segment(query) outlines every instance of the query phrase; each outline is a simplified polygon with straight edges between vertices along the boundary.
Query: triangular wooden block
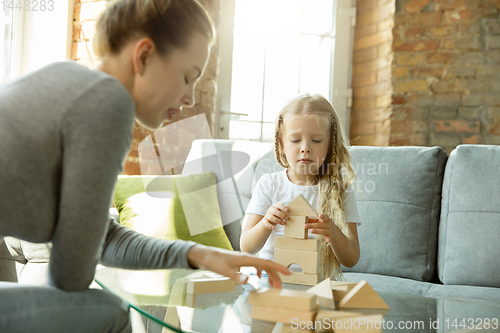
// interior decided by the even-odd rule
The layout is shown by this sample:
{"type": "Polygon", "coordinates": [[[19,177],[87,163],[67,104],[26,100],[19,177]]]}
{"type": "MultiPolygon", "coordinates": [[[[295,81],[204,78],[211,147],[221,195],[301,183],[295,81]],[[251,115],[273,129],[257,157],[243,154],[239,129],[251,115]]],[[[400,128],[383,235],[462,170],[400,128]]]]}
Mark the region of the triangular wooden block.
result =
{"type": "Polygon", "coordinates": [[[287,215],[292,216],[309,216],[314,217],[318,216],[317,212],[316,211],[302,195],[299,195],[296,197],[287,205],[288,209],[287,215]]]}
{"type": "Polygon", "coordinates": [[[332,292],[335,300],[342,300],[348,293],[351,290],[357,285],[357,282],[339,281],[331,281],[332,292]]]}
{"type": "Polygon", "coordinates": [[[365,280],[361,280],[338,304],[338,308],[356,308],[379,309],[389,309],[388,305],[382,299],[365,280]]]}
{"type": "Polygon", "coordinates": [[[332,309],[335,309],[334,299],[331,287],[331,280],[328,278],[308,290],[305,292],[315,294],[317,297],[317,302],[320,306],[332,309]]]}

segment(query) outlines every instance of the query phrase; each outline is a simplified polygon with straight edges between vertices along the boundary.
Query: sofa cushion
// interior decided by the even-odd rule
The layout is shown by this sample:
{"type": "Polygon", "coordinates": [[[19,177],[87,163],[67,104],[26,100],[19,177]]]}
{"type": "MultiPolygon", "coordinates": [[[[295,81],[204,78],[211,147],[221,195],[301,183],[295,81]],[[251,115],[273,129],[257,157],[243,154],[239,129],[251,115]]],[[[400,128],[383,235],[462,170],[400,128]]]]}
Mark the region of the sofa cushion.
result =
{"type": "Polygon", "coordinates": [[[439,234],[438,267],[439,277],[443,284],[500,287],[500,265],[498,259],[500,251],[500,243],[497,238],[500,233],[500,179],[499,175],[500,165],[500,146],[482,145],[460,145],[451,154],[446,167],[443,189],[443,199],[439,234]]]}
{"type": "Polygon", "coordinates": [[[408,278],[421,281],[431,281],[435,273],[438,225],[441,202],[441,192],[444,170],[447,154],[439,147],[374,147],[352,146],[350,152],[357,177],[356,199],[362,224],[358,231],[361,255],[359,262],[352,268],[343,267],[343,271],[380,274],[408,278]]]}
{"type": "Polygon", "coordinates": [[[114,202],[120,216],[120,223],[129,228],[149,236],[170,240],[180,239],[193,241],[203,244],[232,250],[231,245],[222,227],[215,184],[215,175],[211,172],[208,172],[185,177],[179,176],[119,176],[115,189],[114,202]]]}

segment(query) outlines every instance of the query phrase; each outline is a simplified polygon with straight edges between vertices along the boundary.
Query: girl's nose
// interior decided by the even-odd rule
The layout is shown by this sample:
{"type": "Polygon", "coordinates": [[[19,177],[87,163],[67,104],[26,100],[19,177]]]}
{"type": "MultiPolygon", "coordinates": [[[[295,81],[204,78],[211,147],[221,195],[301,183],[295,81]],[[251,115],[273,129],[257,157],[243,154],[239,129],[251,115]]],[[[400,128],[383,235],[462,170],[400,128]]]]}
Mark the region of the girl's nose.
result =
{"type": "Polygon", "coordinates": [[[310,153],[310,149],[308,148],[302,148],[301,151],[301,153],[310,153]]]}

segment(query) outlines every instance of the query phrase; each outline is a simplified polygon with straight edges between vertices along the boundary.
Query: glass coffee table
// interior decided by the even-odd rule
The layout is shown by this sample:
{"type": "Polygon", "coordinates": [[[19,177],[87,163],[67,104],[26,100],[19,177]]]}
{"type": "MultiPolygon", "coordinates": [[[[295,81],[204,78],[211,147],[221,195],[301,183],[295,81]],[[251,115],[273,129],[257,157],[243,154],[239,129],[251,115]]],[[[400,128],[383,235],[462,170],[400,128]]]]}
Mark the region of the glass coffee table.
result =
{"type": "MultiPolygon", "coordinates": [[[[248,302],[248,295],[253,290],[267,285],[266,278],[260,279],[254,275],[250,275],[249,282],[243,286],[238,286],[232,291],[197,295],[194,299],[186,291],[187,279],[202,278],[213,273],[202,271],[178,269],[147,271],[134,271],[98,266],[96,272],[96,281],[101,287],[110,291],[127,301],[132,309],[131,316],[134,333],[200,332],[207,333],[268,333],[291,332],[331,332],[324,321],[320,324],[296,322],[290,326],[286,327],[279,323],[251,320],[251,306],[248,302]]],[[[382,332],[500,332],[500,305],[487,302],[438,299],[378,291],[378,293],[389,306],[391,310],[371,310],[367,309],[353,310],[367,315],[378,314],[383,315],[382,332]]],[[[310,286],[283,284],[283,288],[305,290],[310,286]]],[[[358,326],[353,332],[366,332],[358,326]]],[[[251,274],[252,268],[243,272],[251,274]]]]}

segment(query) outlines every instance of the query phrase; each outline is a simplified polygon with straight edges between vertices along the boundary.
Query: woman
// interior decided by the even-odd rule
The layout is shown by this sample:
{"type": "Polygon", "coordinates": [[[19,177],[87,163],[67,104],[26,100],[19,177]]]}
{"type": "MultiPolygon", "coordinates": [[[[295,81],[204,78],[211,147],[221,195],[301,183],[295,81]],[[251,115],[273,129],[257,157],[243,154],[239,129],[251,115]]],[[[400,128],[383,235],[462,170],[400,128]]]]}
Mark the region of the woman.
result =
{"type": "Polygon", "coordinates": [[[124,161],[131,144],[134,118],[144,126],[154,130],[185,106],[193,106],[193,88],[204,71],[214,30],[206,11],[194,0],[118,0],[110,3],[97,21],[94,48],[101,61],[96,70],[90,70],[71,62],[52,64],[18,80],[0,87],[0,165],[2,177],[0,181],[0,236],[12,236],[33,242],[53,242],[49,267],[49,284],[55,288],[26,287],[8,283],[0,283],[0,332],[36,331],[41,332],[130,332],[127,307],[117,298],[107,292],[87,289],[93,278],[97,262],[121,268],[152,269],[179,267],[205,268],[228,276],[240,284],[247,281],[237,272],[241,266],[253,266],[268,273],[274,286],[280,287],[278,272],[290,274],[284,266],[238,253],[232,253],[185,241],[174,242],[150,238],[131,231],[108,219],[108,210],[117,175],[122,171],[124,161]]]}

